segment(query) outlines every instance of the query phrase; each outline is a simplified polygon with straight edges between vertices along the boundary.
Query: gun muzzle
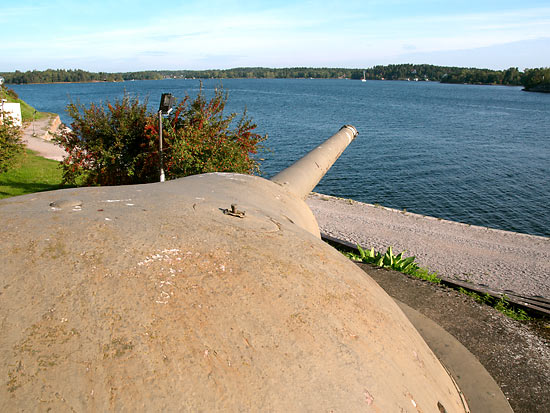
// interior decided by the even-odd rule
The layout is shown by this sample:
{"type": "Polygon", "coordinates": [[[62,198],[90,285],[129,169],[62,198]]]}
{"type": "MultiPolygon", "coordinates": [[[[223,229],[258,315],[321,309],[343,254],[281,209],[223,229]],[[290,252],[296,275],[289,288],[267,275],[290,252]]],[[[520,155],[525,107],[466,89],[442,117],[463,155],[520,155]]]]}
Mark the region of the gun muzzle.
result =
{"type": "Polygon", "coordinates": [[[323,143],[290,166],[271,178],[271,181],[279,184],[301,199],[305,199],[347,147],[355,138],[358,134],[356,128],[350,125],[344,125],[338,132],[323,143]]]}

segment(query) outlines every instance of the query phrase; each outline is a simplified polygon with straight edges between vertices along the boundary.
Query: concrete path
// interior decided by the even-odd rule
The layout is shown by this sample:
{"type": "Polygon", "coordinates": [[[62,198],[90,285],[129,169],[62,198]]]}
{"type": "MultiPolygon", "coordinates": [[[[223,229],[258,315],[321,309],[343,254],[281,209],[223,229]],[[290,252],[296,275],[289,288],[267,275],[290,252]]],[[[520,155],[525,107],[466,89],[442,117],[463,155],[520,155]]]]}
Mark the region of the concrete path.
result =
{"type": "Polygon", "coordinates": [[[50,141],[51,137],[50,132],[56,131],[59,126],[59,116],[53,115],[27,123],[23,127],[23,135],[22,140],[28,149],[35,151],[40,156],[58,161],[62,161],[67,154],[64,149],[50,141]]]}

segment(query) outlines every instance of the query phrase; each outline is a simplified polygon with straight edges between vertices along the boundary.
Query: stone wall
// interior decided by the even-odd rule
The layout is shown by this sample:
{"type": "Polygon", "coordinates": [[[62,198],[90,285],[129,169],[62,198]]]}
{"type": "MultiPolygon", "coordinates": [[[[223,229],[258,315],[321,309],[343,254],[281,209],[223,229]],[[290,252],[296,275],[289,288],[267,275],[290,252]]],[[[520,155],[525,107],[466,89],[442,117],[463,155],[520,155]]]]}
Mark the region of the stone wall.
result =
{"type": "Polygon", "coordinates": [[[58,132],[58,130],[62,124],[59,115],[55,115],[50,118],[50,124],[48,128],[44,133],[44,135],[40,138],[47,140],[51,140],[53,136],[51,135],[58,132]]]}

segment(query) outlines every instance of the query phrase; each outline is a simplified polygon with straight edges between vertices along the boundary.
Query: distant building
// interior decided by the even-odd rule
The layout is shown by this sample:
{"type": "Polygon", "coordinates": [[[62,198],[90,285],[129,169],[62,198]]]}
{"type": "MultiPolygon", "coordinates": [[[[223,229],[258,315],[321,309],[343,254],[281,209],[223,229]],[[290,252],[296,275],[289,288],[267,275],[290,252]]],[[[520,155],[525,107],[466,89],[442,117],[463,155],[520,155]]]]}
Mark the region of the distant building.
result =
{"type": "Polygon", "coordinates": [[[22,126],[22,119],[20,103],[7,103],[6,99],[1,99],[0,104],[0,124],[3,123],[4,116],[9,116],[12,120],[14,125],[20,127],[22,126]]]}
{"type": "Polygon", "coordinates": [[[4,79],[1,75],[0,77],[0,85],[3,85],[4,81],[4,79]]]}

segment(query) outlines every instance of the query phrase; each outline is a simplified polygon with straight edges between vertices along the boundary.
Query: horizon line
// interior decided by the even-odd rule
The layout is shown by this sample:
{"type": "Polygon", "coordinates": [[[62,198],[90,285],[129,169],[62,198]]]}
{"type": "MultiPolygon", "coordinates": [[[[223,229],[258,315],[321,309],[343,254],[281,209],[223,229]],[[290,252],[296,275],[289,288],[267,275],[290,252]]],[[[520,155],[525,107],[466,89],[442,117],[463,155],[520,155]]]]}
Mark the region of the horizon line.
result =
{"type": "MultiPolygon", "coordinates": [[[[72,71],[82,71],[90,73],[106,73],[110,74],[127,73],[152,72],[167,72],[190,71],[198,72],[213,71],[228,71],[240,69],[269,69],[274,70],[297,69],[328,69],[351,70],[366,70],[381,66],[383,67],[408,65],[413,66],[430,66],[444,68],[449,68],[472,69],[494,71],[503,71],[511,68],[515,68],[521,71],[518,66],[513,66],[503,69],[492,69],[480,67],[468,66],[458,66],[440,65],[428,63],[393,63],[391,64],[380,64],[367,67],[353,67],[321,66],[289,66],[281,67],[259,66],[240,66],[222,69],[218,68],[196,69],[150,69],[132,70],[111,72],[107,71],[94,71],[78,68],[62,68],[32,69],[22,70],[16,69],[12,71],[0,71],[0,73],[12,73],[19,72],[23,73],[36,71],[37,72],[44,72],[50,70],[55,71],[59,70],[72,71]]],[[[527,68],[523,69],[535,69],[548,68],[549,66],[527,68]]]]}

